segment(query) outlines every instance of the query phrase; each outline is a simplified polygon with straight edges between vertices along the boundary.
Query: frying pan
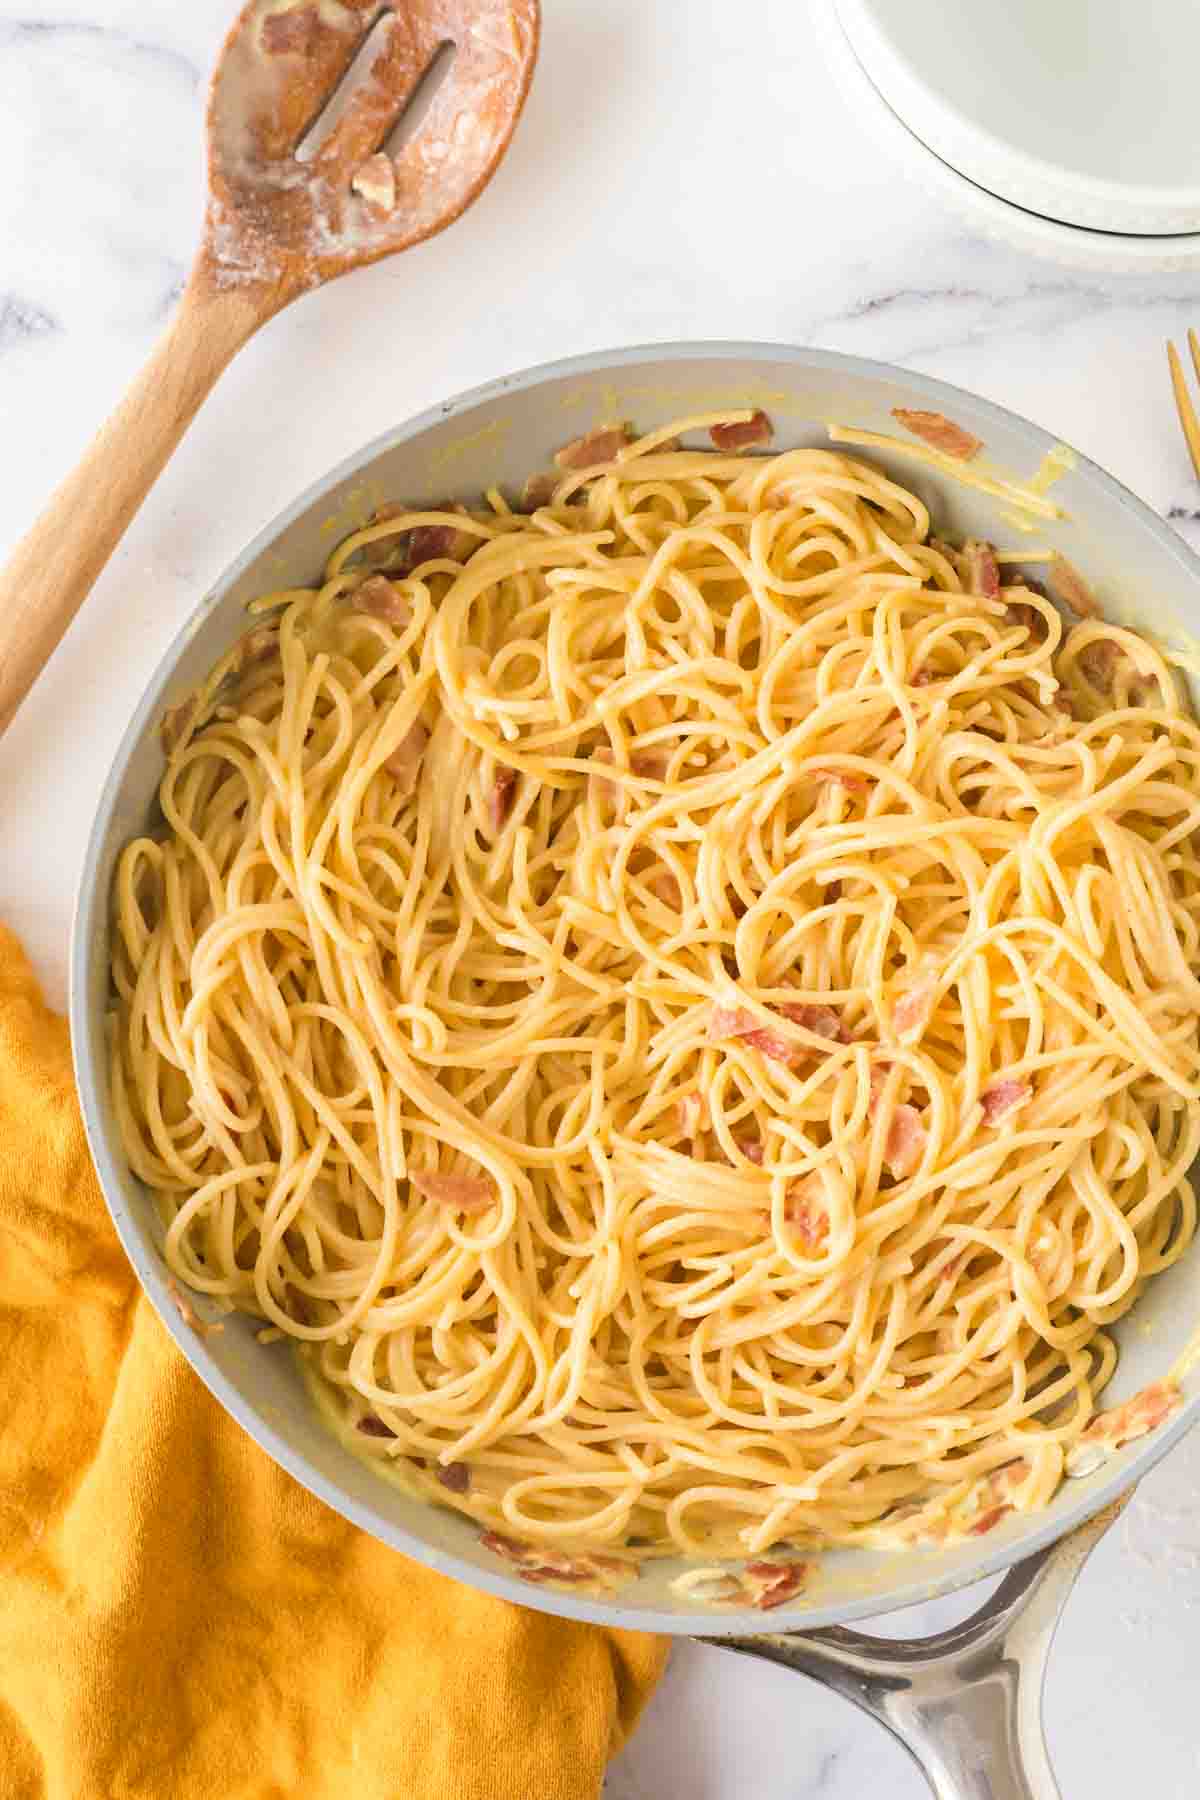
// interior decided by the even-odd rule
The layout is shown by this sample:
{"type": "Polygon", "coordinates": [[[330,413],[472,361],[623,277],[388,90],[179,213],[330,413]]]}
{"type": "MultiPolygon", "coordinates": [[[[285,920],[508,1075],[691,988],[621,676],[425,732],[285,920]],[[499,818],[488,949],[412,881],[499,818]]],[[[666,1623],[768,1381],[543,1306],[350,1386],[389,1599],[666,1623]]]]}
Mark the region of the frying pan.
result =
{"type": "MultiPolygon", "coordinates": [[[[153,821],[162,762],[156,725],[163,711],[191,689],[245,628],[245,603],[265,590],[314,580],[334,543],[387,498],[414,502],[473,497],[495,482],[512,491],[562,443],[597,424],[630,418],[643,430],[674,417],[724,406],[761,406],[774,418],[777,447],[825,443],[829,421],[897,434],[892,407],[941,411],[984,440],[988,464],[1028,479],[1055,440],[1015,415],[954,388],[886,365],[811,350],[738,343],[703,343],[606,352],[534,369],[459,396],[372,442],[307,492],[262,532],[203,600],[161,663],[119,747],[90,836],[77,905],[71,967],[71,1023],[78,1084],[93,1156],[118,1233],[145,1289],[186,1357],[217,1398],[271,1456],[327,1504],[378,1539],[442,1572],[522,1604],[607,1625],[705,1637],[816,1676],[880,1718],[915,1756],[942,1800],[1047,1800],[1057,1792],[1042,1741],[1039,1713],[1042,1671],[1059,1610],[1086,1555],[1137,1480],[1176,1442],[1200,1410],[1200,1371],[1182,1373],[1185,1404],[1165,1427],[1122,1450],[1088,1477],[1065,1482],[1045,1512],[1010,1516],[985,1537],[949,1547],[891,1554],[840,1549],[823,1555],[807,1592],[777,1612],[708,1609],[671,1591],[684,1562],[652,1562],[612,1600],[529,1586],[479,1542],[479,1528],[459,1514],[405,1494],[350,1452],[318,1417],[287,1346],[260,1347],[252,1320],[229,1317],[221,1334],[203,1337],[183,1321],[169,1293],[158,1225],[147,1192],[125,1166],[108,1089],[104,1018],[109,994],[109,898],[116,859],[126,841],[153,821]],[[983,1609],[963,1625],[922,1642],[879,1641],[847,1628],[854,1620],[915,1604],[1007,1570],[983,1609]]],[[[998,504],[897,451],[865,453],[923,495],[942,530],[1059,548],[1090,579],[1111,617],[1186,651],[1200,626],[1200,560],[1143,504],[1081,455],[1053,491],[1068,516],[1025,540],[998,518],[998,504]]],[[[1177,1366],[1200,1319],[1195,1292],[1197,1249],[1157,1280],[1117,1331],[1122,1359],[1104,1404],[1116,1404],[1177,1366]]]]}

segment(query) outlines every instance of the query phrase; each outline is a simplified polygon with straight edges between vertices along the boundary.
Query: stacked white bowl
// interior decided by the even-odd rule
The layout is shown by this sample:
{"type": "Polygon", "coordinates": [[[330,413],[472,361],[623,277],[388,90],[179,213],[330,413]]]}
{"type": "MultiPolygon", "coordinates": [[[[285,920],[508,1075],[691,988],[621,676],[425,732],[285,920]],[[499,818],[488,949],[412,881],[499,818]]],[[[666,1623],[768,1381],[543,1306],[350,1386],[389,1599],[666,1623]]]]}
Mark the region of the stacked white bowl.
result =
{"type": "Polygon", "coordinates": [[[1076,266],[1129,270],[1180,269],[1200,265],[1200,0],[818,0],[817,10],[830,58],[857,118],[869,120],[907,172],[989,234],[1076,266]]]}

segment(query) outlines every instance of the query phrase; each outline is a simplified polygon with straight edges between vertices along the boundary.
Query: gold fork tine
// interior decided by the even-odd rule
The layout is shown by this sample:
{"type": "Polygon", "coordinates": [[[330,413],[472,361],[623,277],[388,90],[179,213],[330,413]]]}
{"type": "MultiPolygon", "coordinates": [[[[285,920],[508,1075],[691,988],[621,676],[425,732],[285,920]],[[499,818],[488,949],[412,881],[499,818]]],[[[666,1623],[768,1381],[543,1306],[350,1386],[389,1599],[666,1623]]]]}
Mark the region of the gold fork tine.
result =
{"type": "MultiPolygon", "coordinates": [[[[1200,479],[1200,422],[1187,387],[1182,365],[1174,343],[1170,340],[1167,347],[1172,383],[1178,413],[1196,475],[1200,479]]],[[[1188,337],[1194,364],[1200,380],[1200,347],[1194,331],[1189,330],[1188,337]]]]}

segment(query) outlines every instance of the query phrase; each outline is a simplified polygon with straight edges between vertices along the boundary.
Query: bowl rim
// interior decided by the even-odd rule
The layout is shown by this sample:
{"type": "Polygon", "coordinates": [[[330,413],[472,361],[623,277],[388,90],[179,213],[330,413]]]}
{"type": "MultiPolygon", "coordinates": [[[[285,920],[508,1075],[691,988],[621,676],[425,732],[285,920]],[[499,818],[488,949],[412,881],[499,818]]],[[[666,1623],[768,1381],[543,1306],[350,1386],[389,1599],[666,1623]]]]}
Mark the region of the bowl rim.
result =
{"type": "MultiPolygon", "coordinates": [[[[202,623],[252,564],[312,505],[384,453],[467,410],[567,377],[603,375],[650,362],[727,361],[748,368],[762,361],[861,376],[919,392],[949,414],[963,401],[984,418],[1022,432],[1042,455],[1064,442],[1009,409],[948,383],[895,365],[842,353],[763,341],[718,339],[645,344],[597,351],[534,365],[468,389],[423,410],[346,456],[270,520],[204,593],[159,659],[121,738],[97,800],[76,890],[69,962],[69,1024],[76,1084],[90,1152],[109,1214],[142,1288],[182,1354],[221,1406],[275,1462],[318,1499],[375,1540],[447,1576],[520,1605],[579,1621],[677,1636],[719,1638],[761,1632],[768,1616],[747,1607],[711,1616],[671,1613],[532,1586],[500,1569],[487,1569],[427,1542],[322,1475],[220,1368],[203,1339],[185,1323],[171,1297],[167,1267],[137,1224],[122,1195],[126,1173],[105,1097],[106,1069],[90,1048],[89,965],[92,942],[108,932],[109,896],[98,880],[112,832],[115,801],[132,755],[147,733],[182,655],[202,623]]],[[[898,1552],[917,1572],[887,1594],[871,1594],[831,1604],[785,1607],[769,1615],[771,1632],[801,1631],[877,1617],[964,1589],[1044,1550],[1122,1495],[1168,1453],[1200,1415],[1199,1392],[1161,1429],[1120,1455],[1103,1479],[1089,1483],[1061,1515],[1030,1514],[1030,1527],[1014,1540],[981,1547],[965,1568],[921,1576],[921,1551],[898,1552]]],[[[1194,582],[1200,599],[1200,556],[1149,506],[1081,452],[1074,452],[1076,471],[1094,483],[1112,506],[1131,513],[1194,582]]]]}

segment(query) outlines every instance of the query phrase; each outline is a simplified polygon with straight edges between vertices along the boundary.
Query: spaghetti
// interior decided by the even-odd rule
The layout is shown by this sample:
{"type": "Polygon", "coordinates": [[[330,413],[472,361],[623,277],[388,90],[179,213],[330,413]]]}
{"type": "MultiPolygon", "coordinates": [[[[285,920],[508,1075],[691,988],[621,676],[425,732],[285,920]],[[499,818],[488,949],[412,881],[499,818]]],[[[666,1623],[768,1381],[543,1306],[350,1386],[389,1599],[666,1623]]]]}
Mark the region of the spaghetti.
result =
{"type": "Polygon", "coordinates": [[[173,1277],[296,1342],[345,1438],[426,1494],[545,1551],[757,1556],[771,1545],[926,1542],[1046,1503],[1089,1425],[1116,1356],[1107,1328],[1191,1241],[1196,1214],[1187,1171],[1200,1146],[1200,736],[1153,645],[1096,617],[1074,624],[988,545],[938,543],[920,499],[867,463],[821,448],[765,455],[680,448],[682,433],[750,424],[746,414],[687,421],[630,444],[621,432],[573,446],[544,506],[382,515],[336,549],[320,587],[266,598],[261,622],[171,724],[160,831],[127,846],[117,876],[111,1081],[129,1160],[157,1195],[173,1277]]]}

